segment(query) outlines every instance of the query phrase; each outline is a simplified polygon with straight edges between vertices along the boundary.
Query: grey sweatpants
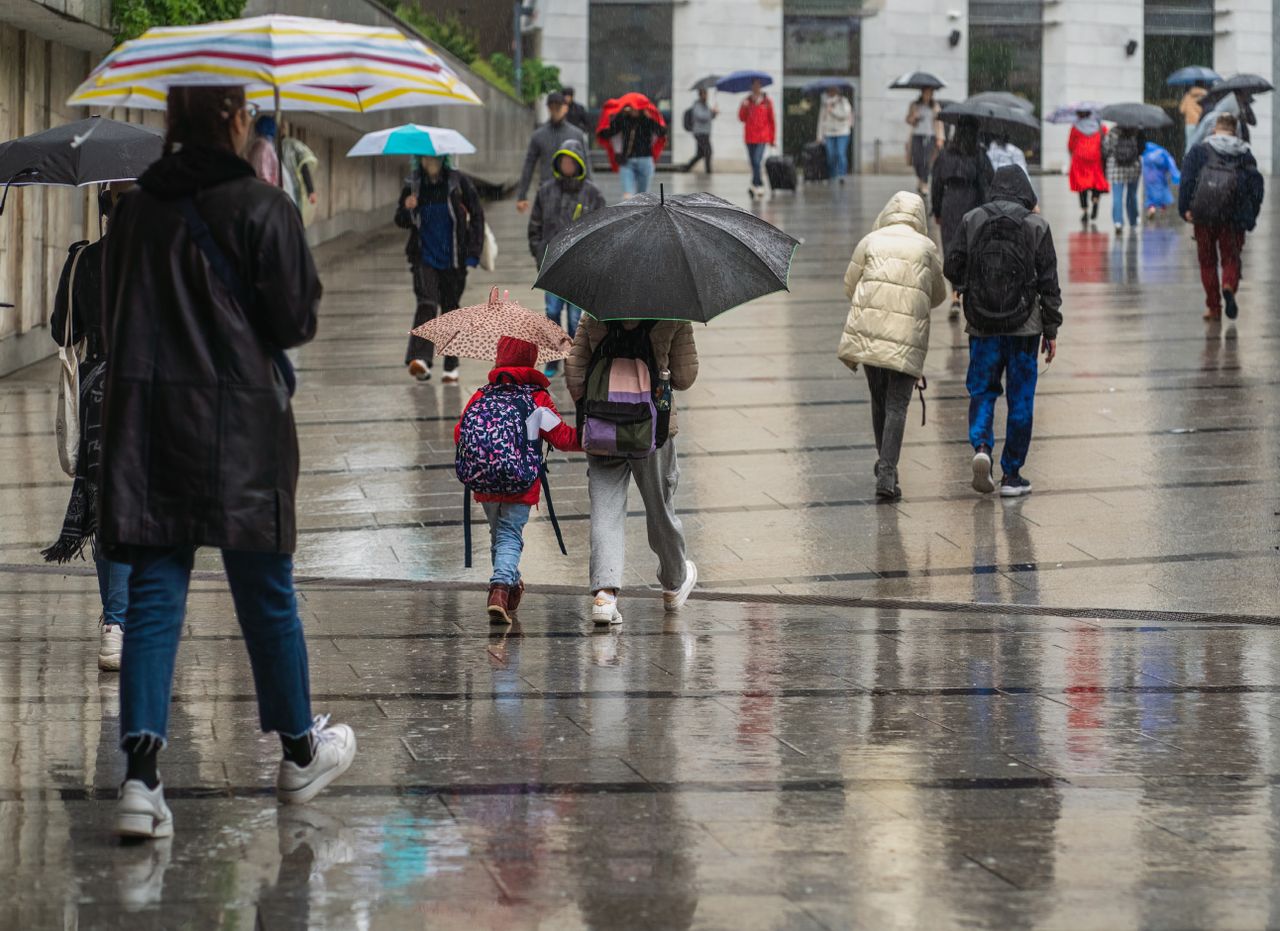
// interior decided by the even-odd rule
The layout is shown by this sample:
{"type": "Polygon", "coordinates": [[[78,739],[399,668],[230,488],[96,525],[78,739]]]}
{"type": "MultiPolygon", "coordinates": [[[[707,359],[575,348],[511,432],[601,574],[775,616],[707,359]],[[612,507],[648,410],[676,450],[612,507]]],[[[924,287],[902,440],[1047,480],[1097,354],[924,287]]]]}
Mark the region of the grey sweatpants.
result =
{"type": "Polygon", "coordinates": [[[864,369],[870,391],[874,433],[880,462],[896,467],[899,460],[907,414],[916,381],[916,377],[893,370],[864,364],[864,369]]]}
{"type": "Polygon", "coordinates": [[[643,460],[588,455],[588,477],[591,514],[591,546],[590,569],[591,590],[621,589],[624,577],[627,499],[630,482],[634,479],[645,508],[649,545],[659,560],[658,579],[664,590],[674,591],[684,582],[686,550],[681,521],[675,514],[674,497],[679,477],[675,438],[671,438],[662,447],[643,460]]]}

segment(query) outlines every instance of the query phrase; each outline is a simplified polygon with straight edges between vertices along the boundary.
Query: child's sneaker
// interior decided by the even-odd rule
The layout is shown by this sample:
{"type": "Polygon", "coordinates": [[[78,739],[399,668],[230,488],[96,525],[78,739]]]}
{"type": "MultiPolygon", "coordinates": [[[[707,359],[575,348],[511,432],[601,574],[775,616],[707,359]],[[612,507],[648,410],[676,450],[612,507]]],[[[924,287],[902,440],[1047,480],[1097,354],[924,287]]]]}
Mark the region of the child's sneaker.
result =
{"type": "Polygon", "coordinates": [[[622,623],[622,618],[617,605],[617,596],[601,590],[596,595],[592,608],[592,620],[597,625],[617,625],[622,623]]]}
{"type": "Polygon", "coordinates": [[[441,380],[443,384],[457,384],[460,380],[460,371],[458,367],[453,369],[447,369],[443,372],[441,380]]]}
{"type": "Polygon", "coordinates": [[[972,487],[977,491],[984,494],[994,492],[995,486],[992,465],[991,449],[985,445],[978,446],[972,461],[972,487]]]}
{"type": "Polygon", "coordinates": [[[686,576],[679,589],[675,591],[663,591],[664,607],[666,611],[678,611],[686,602],[697,581],[697,567],[691,560],[686,560],[686,576]]]}
{"type": "Polygon", "coordinates": [[[419,381],[425,382],[430,380],[431,376],[431,368],[427,363],[421,360],[415,359],[409,363],[408,368],[409,375],[419,381]]]}
{"type": "Polygon", "coordinates": [[[141,779],[129,779],[124,782],[117,805],[115,820],[115,832],[119,837],[150,839],[171,837],[173,833],[173,816],[165,801],[162,782],[150,790],[141,779]]]}
{"type": "Polygon", "coordinates": [[[1006,475],[1002,479],[1000,487],[1000,495],[1003,497],[1018,497],[1030,494],[1032,490],[1032,484],[1027,480],[1017,475],[1010,476],[1006,475]]]}
{"type": "Polygon", "coordinates": [[[313,758],[305,768],[287,759],[281,761],[277,781],[277,797],[280,802],[288,804],[301,804],[309,801],[345,772],[352,763],[356,750],[356,738],[351,728],[344,724],[328,727],[329,715],[316,716],[310,732],[313,743],[313,758]]]}
{"type": "Polygon", "coordinates": [[[490,584],[487,609],[491,624],[511,624],[509,603],[511,590],[507,585],[498,583],[490,584]]]}

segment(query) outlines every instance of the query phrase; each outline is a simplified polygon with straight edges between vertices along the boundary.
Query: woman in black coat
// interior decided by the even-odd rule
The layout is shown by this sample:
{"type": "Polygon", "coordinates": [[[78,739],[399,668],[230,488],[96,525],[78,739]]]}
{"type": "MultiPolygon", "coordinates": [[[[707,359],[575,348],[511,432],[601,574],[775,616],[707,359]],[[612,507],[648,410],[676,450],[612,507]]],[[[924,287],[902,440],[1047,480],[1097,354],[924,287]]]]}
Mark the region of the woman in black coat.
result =
{"type": "MultiPolygon", "coordinates": [[[[947,254],[950,241],[959,229],[964,216],[971,210],[985,203],[994,174],[990,161],[980,145],[978,124],[975,120],[961,119],[952,138],[933,165],[930,196],[933,218],[941,226],[943,253],[947,254]]],[[[953,281],[953,299],[949,315],[952,320],[960,316],[960,304],[957,289],[962,283],[953,281]]]]}
{"type": "Polygon", "coordinates": [[[239,87],[178,87],[168,93],[166,153],[116,206],[103,264],[108,355],[103,431],[100,533],[108,556],[131,565],[121,674],[120,721],[129,766],[115,815],[118,835],[148,838],[170,836],[174,827],[156,768],[157,751],[165,745],[173,672],[195,552],[201,546],[219,547],[254,674],[261,729],[279,733],[284,749],[276,791],[282,802],[306,802],[350,766],[356,743],[350,727],[312,718],[306,647],[295,599],[291,556],[296,544],[295,497],[300,459],[290,399],[293,374],[283,351],[313,338],[321,287],[297,212],[284,191],[261,182],[241,156],[253,116],[239,87]]]}

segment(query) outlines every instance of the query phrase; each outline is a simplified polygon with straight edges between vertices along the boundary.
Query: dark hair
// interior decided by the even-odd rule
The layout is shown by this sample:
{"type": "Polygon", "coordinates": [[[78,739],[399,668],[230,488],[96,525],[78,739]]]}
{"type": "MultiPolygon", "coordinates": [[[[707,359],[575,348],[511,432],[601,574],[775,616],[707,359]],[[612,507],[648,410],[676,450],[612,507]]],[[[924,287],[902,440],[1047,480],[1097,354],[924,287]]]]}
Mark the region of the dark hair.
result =
{"type": "Polygon", "coordinates": [[[561,88],[562,95],[567,96],[575,96],[575,89],[571,86],[566,86],[561,88]]]}
{"type": "Polygon", "coordinates": [[[1239,121],[1235,114],[1228,112],[1222,112],[1216,117],[1215,124],[1215,129],[1220,128],[1230,131],[1234,136],[1238,131],[1239,121]]]}
{"type": "Polygon", "coordinates": [[[974,156],[979,153],[979,125],[977,121],[968,117],[962,117],[958,122],[952,138],[948,146],[951,151],[959,155],[974,156]]]}
{"type": "Polygon", "coordinates": [[[549,93],[546,99],[546,104],[548,107],[566,104],[564,96],[560,91],[554,91],[549,93]]]}
{"type": "Polygon", "coordinates": [[[168,95],[167,108],[167,132],[165,140],[165,152],[172,152],[183,146],[205,147],[234,151],[231,127],[232,117],[245,106],[246,100],[244,86],[216,86],[202,85],[170,87],[168,95]]]}

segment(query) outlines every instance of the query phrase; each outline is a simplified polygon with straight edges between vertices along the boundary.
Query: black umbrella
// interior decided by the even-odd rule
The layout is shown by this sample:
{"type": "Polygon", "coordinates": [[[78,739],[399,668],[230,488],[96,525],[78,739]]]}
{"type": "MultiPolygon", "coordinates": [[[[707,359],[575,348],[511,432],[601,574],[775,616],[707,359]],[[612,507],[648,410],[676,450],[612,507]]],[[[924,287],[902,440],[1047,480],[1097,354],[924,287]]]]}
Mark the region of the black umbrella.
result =
{"type": "Polygon", "coordinates": [[[992,104],[1024,111],[1030,113],[1034,113],[1035,105],[1025,98],[1010,92],[990,91],[972,95],[966,99],[965,103],[992,104]]]}
{"type": "Polygon", "coordinates": [[[958,123],[965,119],[975,121],[981,129],[996,135],[1019,139],[1034,140],[1040,129],[1039,121],[1026,110],[997,104],[966,101],[946,105],[941,111],[939,118],[945,123],[958,123]]]}
{"type": "Polygon", "coordinates": [[[1210,87],[1200,102],[1206,112],[1211,109],[1225,97],[1233,93],[1248,95],[1255,95],[1270,92],[1275,89],[1270,81],[1258,75],[1245,73],[1222,80],[1210,87]]]}
{"type": "Polygon", "coordinates": [[[163,139],[159,130],[99,117],[91,117],[0,144],[0,183],[77,186],[114,181],[135,179],[162,155],[163,139]]]}
{"type": "Polygon", "coordinates": [[[919,71],[911,71],[901,75],[890,85],[890,89],[939,89],[946,86],[945,82],[930,73],[919,71]]]}
{"type": "Polygon", "coordinates": [[[1149,104],[1132,102],[1108,105],[1101,110],[1098,115],[1103,120],[1111,122],[1122,128],[1141,130],[1157,130],[1174,125],[1171,118],[1162,108],[1149,104]]]}
{"type": "Polygon", "coordinates": [[[802,88],[802,93],[807,94],[813,94],[822,93],[831,88],[836,88],[842,91],[852,91],[853,87],[852,83],[849,79],[843,78],[821,78],[805,84],[802,88]]]}
{"type": "Polygon", "coordinates": [[[567,228],[549,244],[535,286],[575,304],[598,320],[665,319],[705,322],[737,305],[786,288],[790,263],[798,241],[752,213],[706,192],[666,197],[660,192],[644,194],[593,213],[567,228]]]}
{"type": "Polygon", "coordinates": [[[714,88],[717,82],[721,79],[720,75],[712,74],[699,79],[691,86],[691,90],[696,91],[714,88]]]}

